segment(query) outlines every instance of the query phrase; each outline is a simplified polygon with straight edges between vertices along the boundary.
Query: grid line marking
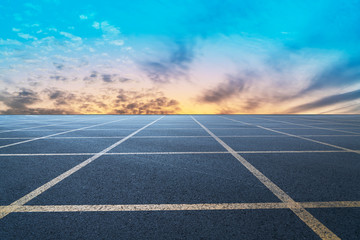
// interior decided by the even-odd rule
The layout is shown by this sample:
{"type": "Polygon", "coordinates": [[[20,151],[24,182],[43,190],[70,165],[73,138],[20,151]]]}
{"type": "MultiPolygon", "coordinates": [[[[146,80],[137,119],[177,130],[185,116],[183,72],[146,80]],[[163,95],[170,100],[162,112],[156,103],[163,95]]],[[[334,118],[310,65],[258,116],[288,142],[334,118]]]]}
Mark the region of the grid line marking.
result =
{"type": "MultiPolygon", "coordinates": [[[[288,137],[290,136],[276,135],[220,135],[217,137],[228,138],[281,138],[288,137]]],[[[125,135],[123,136],[94,136],[62,137],[50,137],[50,139],[113,139],[126,137],[125,135]]],[[[132,138],[211,138],[211,136],[193,135],[175,136],[177,135],[151,136],[145,135],[147,136],[135,136],[132,138]]],[[[300,134],[297,136],[308,137],[349,137],[360,136],[360,132],[358,135],[353,135],[355,134],[349,135],[304,135],[300,134]]],[[[1,140],[8,140],[27,139],[31,139],[34,137],[0,137],[1,140]]]]}
{"type": "Polygon", "coordinates": [[[341,239],[318,220],[299,204],[296,202],[286,193],[268,178],[229,146],[203,125],[192,116],[190,117],[197,123],[209,134],[230,153],[245,167],[261,182],[277,197],[284,203],[285,203],[292,212],[296,215],[322,239],[341,239]]]}
{"type": "MultiPolygon", "coordinates": [[[[311,119],[302,117],[296,117],[299,119],[301,119],[307,121],[314,121],[324,123],[329,123],[337,125],[344,125],[355,126],[360,127],[360,125],[354,124],[347,122],[346,123],[337,121],[335,122],[331,121],[327,121],[315,119],[311,119]]],[[[296,118],[290,117],[288,117],[292,119],[296,119],[296,118]]]]}
{"type": "MultiPolygon", "coordinates": [[[[214,210],[253,210],[260,209],[258,210],[269,209],[288,209],[288,204],[283,202],[278,203],[270,202],[265,202],[263,203],[209,203],[187,204],[128,204],[116,205],[110,204],[82,205],[25,205],[14,208],[14,212],[104,212],[111,211],[115,212],[132,211],[191,211],[214,210]]],[[[328,202],[297,202],[302,208],[356,208],[360,207],[360,201],[332,201],[328,202]]],[[[3,212],[7,206],[0,206],[0,212],[3,212]]]]}
{"type": "MultiPolygon", "coordinates": [[[[102,155],[166,155],[189,154],[229,154],[229,151],[216,151],[212,152],[117,152],[105,153],[102,155]]],[[[348,151],[340,150],[299,150],[301,151],[293,150],[287,151],[283,150],[281,151],[236,151],[236,153],[243,154],[272,154],[305,153],[348,153],[348,151]]],[[[29,156],[77,156],[90,155],[94,155],[97,153],[31,153],[27,154],[21,153],[19,154],[0,154],[0,157],[5,157],[14,156],[18,157],[29,156]]]]}
{"type": "Polygon", "coordinates": [[[92,162],[106,153],[127,140],[144,129],[160,120],[164,116],[158,118],[150,123],[135,131],[124,138],[115,143],[98,153],[65,172],[41,186],[29,193],[7,206],[3,208],[0,214],[0,219],[17,210],[17,208],[22,206],[39,195],[52,187],[68,177],[79,170],[92,162]]]}
{"type": "Polygon", "coordinates": [[[308,125],[304,124],[294,123],[289,122],[280,120],[275,120],[266,118],[252,117],[252,118],[264,120],[278,122],[288,124],[294,125],[303,126],[309,127],[313,129],[322,129],[330,131],[334,131],[338,132],[349,133],[357,135],[360,133],[344,130],[340,130],[332,128],[327,128],[315,126],[308,125]]]}
{"type": "Polygon", "coordinates": [[[236,122],[238,122],[244,124],[256,126],[262,129],[286,135],[291,137],[295,137],[301,139],[317,143],[328,146],[346,151],[355,153],[360,154],[360,152],[359,150],[355,150],[339,146],[331,144],[316,140],[305,137],[300,136],[283,132],[279,131],[266,127],[259,125],[247,123],[242,121],[229,118],[225,117],[220,117],[226,119],[236,122]]]}
{"type": "MultiPolygon", "coordinates": [[[[6,130],[0,131],[0,133],[4,133],[17,131],[21,131],[30,129],[46,127],[51,126],[56,126],[68,124],[73,123],[74,121],[72,120],[73,121],[69,121],[64,123],[60,123],[45,125],[31,127],[16,129],[6,130]]],[[[77,121],[75,120],[75,122],[79,122],[82,122],[92,120],[90,119],[86,119],[88,120],[81,120],[77,121]]],[[[95,118],[91,118],[93,119],[95,118]]]]}
{"type": "Polygon", "coordinates": [[[109,124],[115,122],[117,122],[129,119],[130,118],[123,118],[123,119],[111,121],[109,122],[97,124],[89,126],[79,128],[66,131],[57,133],[44,136],[40,137],[30,138],[32,139],[22,141],[9,144],[0,146],[0,149],[12,146],[17,145],[34,141],[49,138],[55,136],[72,132],[79,131],[85,129],[91,128],[92,127],[104,125],[109,124]]]}

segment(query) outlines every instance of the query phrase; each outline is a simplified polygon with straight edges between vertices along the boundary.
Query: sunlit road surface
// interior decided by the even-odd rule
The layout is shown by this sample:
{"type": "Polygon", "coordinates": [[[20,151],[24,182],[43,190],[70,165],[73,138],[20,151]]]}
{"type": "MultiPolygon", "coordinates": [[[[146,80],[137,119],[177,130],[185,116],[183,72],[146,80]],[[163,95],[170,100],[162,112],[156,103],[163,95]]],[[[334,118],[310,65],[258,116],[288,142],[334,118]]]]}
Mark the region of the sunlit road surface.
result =
{"type": "Polygon", "coordinates": [[[2,115],[0,121],[0,239],[360,239],[360,115],[178,115],[170,116],[150,115],[146,116],[124,115],[16,116],[2,115]]]}

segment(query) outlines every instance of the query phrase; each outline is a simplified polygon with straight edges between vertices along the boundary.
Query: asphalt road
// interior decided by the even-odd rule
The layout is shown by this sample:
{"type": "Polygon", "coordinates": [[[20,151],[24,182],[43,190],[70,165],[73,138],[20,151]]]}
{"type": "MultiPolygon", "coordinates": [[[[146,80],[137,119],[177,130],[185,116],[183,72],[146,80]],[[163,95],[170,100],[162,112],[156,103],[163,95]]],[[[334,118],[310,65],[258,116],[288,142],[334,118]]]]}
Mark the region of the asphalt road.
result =
{"type": "Polygon", "coordinates": [[[360,239],[360,115],[217,115],[131,116],[127,115],[11,116],[2,115],[0,119],[0,239],[338,239],[360,239]]]}

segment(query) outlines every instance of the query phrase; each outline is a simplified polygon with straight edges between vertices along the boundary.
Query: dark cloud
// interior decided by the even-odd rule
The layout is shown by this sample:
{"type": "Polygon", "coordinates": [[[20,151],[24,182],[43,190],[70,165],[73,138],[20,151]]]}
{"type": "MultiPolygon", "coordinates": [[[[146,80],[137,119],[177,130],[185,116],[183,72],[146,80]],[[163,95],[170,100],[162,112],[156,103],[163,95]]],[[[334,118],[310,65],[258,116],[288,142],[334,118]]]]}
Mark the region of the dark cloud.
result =
{"type": "Polygon", "coordinates": [[[39,94],[29,89],[24,89],[24,88],[19,91],[12,93],[6,92],[4,91],[0,93],[0,100],[8,109],[4,110],[0,110],[0,114],[73,114],[74,112],[58,108],[54,109],[46,108],[40,108],[30,106],[41,102],[42,100],[39,95],[39,94]]]}
{"type": "Polygon", "coordinates": [[[247,103],[243,106],[243,110],[247,112],[251,112],[255,110],[261,106],[262,102],[260,99],[255,98],[253,99],[247,99],[245,103],[247,103]]]}
{"type": "Polygon", "coordinates": [[[87,82],[93,82],[97,80],[99,75],[97,71],[92,71],[90,75],[85,77],[84,78],[83,80],[87,82]]]}
{"type": "Polygon", "coordinates": [[[113,82],[112,77],[112,75],[108,74],[103,74],[102,76],[102,80],[105,82],[113,82]]]}
{"type": "Polygon", "coordinates": [[[353,100],[360,99],[360,90],[356,90],[356,91],[349,92],[335,95],[328,96],[313,102],[305,104],[300,105],[290,109],[285,113],[298,113],[323,107],[329,106],[340,103],[345,102],[351,101],[353,100]]]}
{"type": "Polygon", "coordinates": [[[166,114],[177,113],[181,110],[179,104],[176,100],[165,97],[163,93],[154,89],[150,89],[138,91],[129,91],[122,89],[118,89],[110,88],[103,90],[104,92],[97,95],[67,91],[54,88],[50,88],[37,92],[30,89],[21,89],[12,93],[4,91],[0,92],[0,103],[6,107],[1,109],[0,114],[83,114],[94,113],[117,114],[166,114]]]}
{"type": "Polygon", "coordinates": [[[68,92],[55,89],[47,89],[43,92],[47,93],[48,96],[50,100],[54,100],[53,101],[56,106],[63,105],[68,105],[73,103],[76,99],[76,95],[68,92]]]}
{"type": "Polygon", "coordinates": [[[5,111],[2,111],[2,114],[30,114],[25,110],[27,110],[29,105],[31,105],[40,101],[38,94],[30,89],[27,89],[23,88],[18,91],[19,92],[11,93],[4,91],[0,92],[0,102],[2,102],[5,106],[9,108],[9,112],[5,111]]]}
{"type": "Polygon", "coordinates": [[[228,75],[226,81],[217,85],[215,88],[207,90],[198,98],[198,101],[204,103],[219,103],[232,97],[239,94],[245,90],[247,82],[247,79],[243,77],[239,76],[228,75]]]}
{"type": "Polygon", "coordinates": [[[102,80],[107,83],[118,82],[127,82],[131,81],[131,79],[123,77],[121,77],[117,74],[102,74],[101,77],[102,75],[102,80]]]}
{"type": "Polygon", "coordinates": [[[121,88],[118,92],[117,98],[114,100],[115,108],[116,108],[113,113],[118,114],[174,114],[180,111],[179,102],[174,99],[170,99],[164,96],[162,92],[150,90],[146,92],[126,91],[121,88]]]}
{"type": "Polygon", "coordinates": [[[57,81],[66,81],[69,79],[67,77],[59,75],[54,75],[49,77],[51,78],[49,79],[53,79],[57,81]]]}
{"type": "Polygon", "coordinates": [[[90,76],[90,78],[96,78],[98,73],[95,71],[93,71],[90,76]]]}
{"type": "Polygon", "coordinates": [[[96,71],[92,71],[90,75],[84,78],[83,80],[89,82],[102,81],[106,83],[122,82],[121,83],[132,81],[130,78],[122,77],[118,74],[103,74],[99,73],[96,71]]]}
{"type": "Polygon", "coordinates": [[[53,64],[57,70],[63,70],[65,66],[64,65],[64,64],[53,62],[53,64]]]}
{"type": "Polygon", "coordinates": [[[186,76],[187,72],[189,68],[189,64],[193,61],[194,57],[194,44],[189,42],[183,41],[177,41],[174,47],[170,49],[170,53],[168,57],[161,60],[141,62],[141,67],[152,81],[156,83],[168,83],[175,79],[186,76]]]}
{"type": "Polygon", "coordinates": [[[176,100],[170,99],[166,97],[158,97],[160,98],[150,99],[149,100],[143,99],[137,100],[136,102],[128,104],[122,104],[120,108],[116,109],[114,112],[118,114],[174,114],[180,111],[179,103],[176,100]]]}

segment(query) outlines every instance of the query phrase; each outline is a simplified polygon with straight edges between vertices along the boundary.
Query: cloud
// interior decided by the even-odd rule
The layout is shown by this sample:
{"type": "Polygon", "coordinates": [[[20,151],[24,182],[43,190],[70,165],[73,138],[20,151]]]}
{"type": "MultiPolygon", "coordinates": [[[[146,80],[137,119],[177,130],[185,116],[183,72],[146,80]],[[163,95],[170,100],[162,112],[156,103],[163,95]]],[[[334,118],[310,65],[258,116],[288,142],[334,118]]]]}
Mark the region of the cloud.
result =
{"type": "Polygon", "coordinates": [[[54,65],[56,69],[61,70],[63,70],[65,66],[64,65],[64,64],[53,62],[53,66],[54,65]]]}
{"type": "Polygon", "coordinates": [[[100,23],[95,21],[94,22],[92,25],[92,27],[94,27],[96,29],[100,29],[100,23]]]}
{"type": "Polygon", "coordinates": [[[110,74],[103,74],[102,76],[102,80],[105,82],[113,82],[112,77],[110,74]]]}
{"type": "MultiPolygon", "coordinates": [[[[134,102],[127,104],[121,104],[121,108],[115,109],[114,112],[120,114],[172,114],[176,113],[180,110],[179,106],[179,102],[173,99],[170,99],[166,97],[158,97],[158,98],[147,100],[136,100],[136,102],[134,102]]],[[[123,95],[118,99],[124,99],[123,95]]]]}
{"type": "Polygon", "coordinates": [[[54,100],[55,102],[54,101],[55,106],[65,105],[69,105],[70,104],[76,99],[76,95],[72,93],[56,89],[47,89],[43,91],[48,94],[49,100],[54,100]]]}
{"type": "Polygon", "coordinates": [[[88,16],[82,14],[83,15],[81,15],[78,17],[82,20],[84,20],[88,19],[88,16]]]}
{"type": "Polygon", "coordinates": [[[177,113],[181,111],[178,100],[168,98],[164,96],[163,92],[157,91],[153,89],[149,89],[146,91],[127,91],[122,89],[118,89],[116,98],[113,103],[114,109],[113,113],[118,114],[173,114],[177,113]]]}
{"type": "Polygon", "coordinates": [[[49,77],[51,78],[49,79],[53,79],[57,81],[66,81],[69,79],[67,77],[59,75],[54,75],[49,77]]]}
{"type": "Polygon", "coordinates": [[[91,83],[93,83],[97,81],[101,81],[106,83],[110,83],[119,82],[123,83],[132,81],[132,79],[125,77],[123,77],[118,74],[110,74],[100,73],[96,71],[92,71],[90,75],[83,78],[84,81],[91,83]]]}
{"type": "Polygon", "coordinates": [[[360,90],[356,90],[350,92],[339,94],[328,96],[310,103],[303,104],[290,109],[285,112],[288,113],[298,113],[305,112],[311,110],[329,106],[334,105],[336,104],[350,101],[360,99],[360,90]]]}
{"type": "MultiPolygon", "coordinates": [[[[120,32],[119,28],[114,26],[114,25],[109,24],[107,21],[102,21],[99,27],[103,32],[103,37],[107,39],[118,36],[120,33],[120,32]]],[[[95,25],[95,22],[94,23],[95,25]]]]}
{"type": "Polygon", "coordinates": [[[115,114],[166,114],[177,113],[181,110],[178,101],[164,96],[163,92],[152,89],[145,89],[134,91],[112,88],[102,89],[97,95],[84,92],[78,92],[55,88],[49,88],[36,92],[34,90],[22,88],[14,92],[1,91],[0,96],[0,114],[87,114],[92,113],[115,114]]]}
{"type": "Polygon", "coordinates": [[[39,5],[35,5],[31,3],[25,3],[24,6],[36,11],[39,12],[41,11],[41,6],[39,5]]]}
{"type": "Polygon", "coordinates": [[[40,100],[38,94],[30,89],[23,88],[18,91],[19,92],[10,93],[6,91],[4,91],[0,92],[0,102],[1,102],[9,109],[1,111],[1,114],[31,114],[31,111],[28,111],[28,106],[39,102],[40,100]]]}
{"type": "Polygon", "coordinates": [[[73,41],[82,41],[82,38],[74,35],[70,33],[66,32],[60,32],[59,34],[64,36],[72,40],[73,41]]]}
{"type": "Polygon", "coordinates": [[[17,41],[18,40],[8,39],[1,39],[0,37],[0,45],[21,45],[21,42],[17,41]]]}
{"type": "Polygon", "coordinates": [[[109,42],[111,45],[120,46],[124,45],[124,41],[122,40],[113,40],[109,42]]]}
{"type": "Polygon", "coordinates": [[[317,90],[333,87],[344,86],[348,86],[360,82],[360,58],[358,59],[348,59],[344,61],[340,61],[330,66],[322,71],[316,76],[312,80],[309,86],[299,93],[299,95],[302,95],[312,91],[317,90]]]}
{"type": "Polygon", "coordinates": [[[245,90],[246,89],[247,79],[240,76],[238,76],[228,75],[226,80],[223,82],[217,85],[215,88],[206,90],[198,99],[199,102],[206,103],[220,103],[225,100],[229,99],[239,94],[245,90]]]}
{"type": "Polygon", "coordinates": [[[16,34],[21,38],[28,40],[30,39],[35,40],[37,40],[37,38],[33,36],[29,35],[31,34],[26,34],[18,32],[20,33],[16,34]]]}
{"type": "Polygon", "coordinates": [[[168,83],[175,79],[186,76],[186,74],[189,69],[189,64],[193,61],[194,57],[194,48],[193,44],[183,41],[177,41],[174,46],[170,51],[169,57],[164,59],[153,61],[147,61],[141,63],[141,67],[152,81],[156,83],[168,83]]]}

